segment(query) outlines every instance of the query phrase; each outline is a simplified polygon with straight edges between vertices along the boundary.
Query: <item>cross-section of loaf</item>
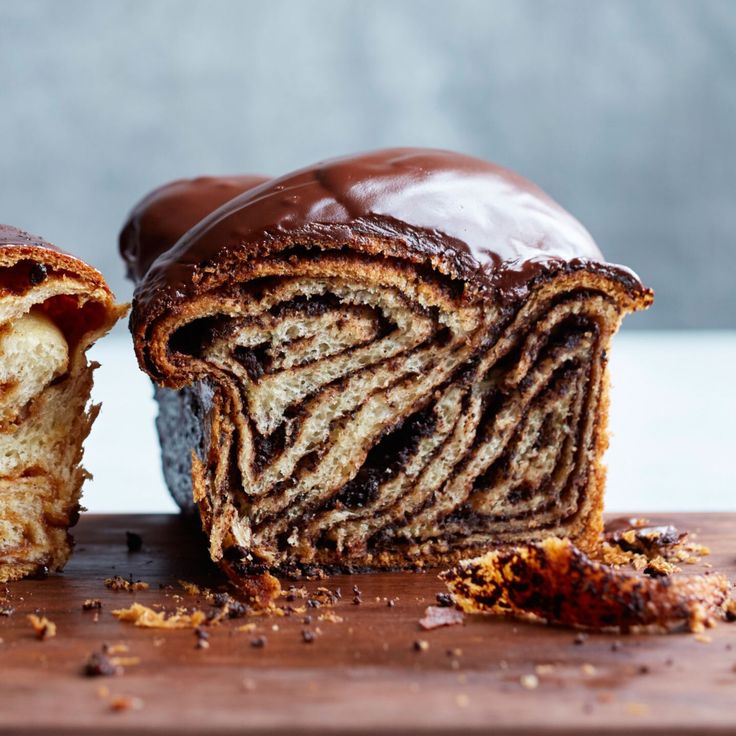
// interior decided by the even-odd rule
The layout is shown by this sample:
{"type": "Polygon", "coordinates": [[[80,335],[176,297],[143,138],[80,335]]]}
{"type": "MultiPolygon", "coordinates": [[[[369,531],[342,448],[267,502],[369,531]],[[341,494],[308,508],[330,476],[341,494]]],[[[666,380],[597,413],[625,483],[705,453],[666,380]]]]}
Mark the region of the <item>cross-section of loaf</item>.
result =
{"type": "Polygon", "coordinates": [[[115,305],[113,297],[101,275],[92,268],[37,237],[8,226],[0,225],[0,582],[62,568],[71,553],[72,541],[68,531],[78,518],[81,487],[87,474],[81,466],[82,446],[99,407],[88,407],[93,367],[84,355],[87,348],[113,325],[126,309],[115,305]]]}
{"type": "Polygon", "coordinates": [[[495,165],[442,150],[395,149],[325,162],[277,179],[198,179],[159,189],[134,210],[121,236],[121,250],[137,283],[131,323],[139,363],[156,383],[165,474],[172,493],[183,508],[197,506],[215,558],[235,579],[260,566],[289,571],[307,567],[364,569],[440,564],[482,551],[492,544],[566,536],[589,548],[600,534],[607,416],[606,350],[625,313],[648,306],[652,295],[630,270],[606,263],[585,228],[533,184],[495,165]],[[197,223],[191,209],[192,200],[213,211],[197,223]]]}

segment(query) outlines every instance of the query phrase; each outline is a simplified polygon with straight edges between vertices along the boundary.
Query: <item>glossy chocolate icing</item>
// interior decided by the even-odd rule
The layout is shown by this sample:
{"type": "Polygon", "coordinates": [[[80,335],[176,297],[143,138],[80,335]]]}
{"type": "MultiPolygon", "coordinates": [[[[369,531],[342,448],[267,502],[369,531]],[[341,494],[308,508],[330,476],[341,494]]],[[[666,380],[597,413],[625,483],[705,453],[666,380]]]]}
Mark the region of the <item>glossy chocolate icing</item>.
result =
{"type": "Polygon", "coordinates": [[[120,251],[126,263],[128,277],[136,282],[144,275],[153,261],[162,253],[170,248],[194,225],[225,203],[243,192],[268,180],[265,176],[203,177],[192,179],[180,179],[157,188],[138,203],[131,213],[120,235],[120,251]]]}
{"type": "MultiPolygon", "coordinates": [[[[234,256],[248,259],[295,244],[307,247],[359,246],[362,237],[400,244],[403,253],[414,261],[429,263],[504,300],[523,297],[529,284],[541,274],[559,270],[587,268],[614,278],[634,292],[645,291],[637,276],[625,267],[609,265],[584,227],[535,185],[515,173],[476,158],[441,150],[404,148],[386,150],[329,160],[248,189],[205,217],[169,248],[157,233],[185,229],[170,225],[178,216],[161,204],[154,192],[136,208],[124,230],[121,245],[131,276],[140,280],[136,295],[141,308],[155,299],[182,300],[191,292],[196,273],[203,265],[234,256]]],[[[199,206],[194,189],[191,198],[199,206]]]]}

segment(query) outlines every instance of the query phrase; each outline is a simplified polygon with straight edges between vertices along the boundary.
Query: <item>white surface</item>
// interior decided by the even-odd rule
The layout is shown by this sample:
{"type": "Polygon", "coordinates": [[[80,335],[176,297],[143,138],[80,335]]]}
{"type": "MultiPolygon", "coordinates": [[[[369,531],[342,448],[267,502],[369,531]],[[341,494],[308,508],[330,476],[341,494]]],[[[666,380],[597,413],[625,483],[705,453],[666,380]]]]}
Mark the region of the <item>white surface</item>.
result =
{"type": "MultiPolygon", "coordinates": [[[[736,391],[733,378],[736,361],[736,332],[627,332],[616,337],[611,353],[612,389],[610,423],[612,435],[607,460],[609,475],[606,506],[611,511],[704,510],[736,510],[736,391]]],[[[160,470],[158,444],[154,426],[155,409],[150,382],[137,368],[129,338],[115,334],[94,347],[92,356],[102,364],[95,377],[94,399],[104,405],[86,445],[85,464],[95,477],[86,485],[83,502],[92,512],[160,512],[176,510],[167,493],[160,470]]]]}

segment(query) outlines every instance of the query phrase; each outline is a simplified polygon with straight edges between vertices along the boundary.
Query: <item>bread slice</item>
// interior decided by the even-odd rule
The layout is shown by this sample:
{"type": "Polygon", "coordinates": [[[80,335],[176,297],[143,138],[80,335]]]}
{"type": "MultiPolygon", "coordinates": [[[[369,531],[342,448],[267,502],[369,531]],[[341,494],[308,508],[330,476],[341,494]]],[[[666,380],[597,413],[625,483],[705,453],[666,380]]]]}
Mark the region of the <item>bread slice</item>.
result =
{"type": "Polygon", "coordinates": [[[120,318],[127,308],[115,305],[113,296],[99,273],[81,261],[58,250],[41,239],[4,224],[0,228],[0,582],[61,569],[71,553],[72,539],[68,532],[78,518],[81,487],[87,475],[81,466],[82,444],[100,407],[88,406],[94,366],[86,359],[86,350],[120,318]]]}
{"type": "Polygon", "coordinates": [[[272,181],[242,183],[242,194],[213,202],[211,178],[161,188],[134,210],[121,238],[122,251],[137,282],[131,324],[140,365],[156,383],[165,474],[173,494],[184,508],[198,507],[213,556],[235,580],[262,566],[279,570],[387,568],[445,564],[493,545],[564,536],[589,549],[601,532],[607,405],[607,357],[610,341],[625,313],[648,306],[653,296],[630,270],[607,263],[585,229],[537,187],[513,173],[483,161],[445,151],[396,149],[324,162],[272,181]],[[196,197],[197,184],[213,213],[193,225],[184,202],[196,197]]]}

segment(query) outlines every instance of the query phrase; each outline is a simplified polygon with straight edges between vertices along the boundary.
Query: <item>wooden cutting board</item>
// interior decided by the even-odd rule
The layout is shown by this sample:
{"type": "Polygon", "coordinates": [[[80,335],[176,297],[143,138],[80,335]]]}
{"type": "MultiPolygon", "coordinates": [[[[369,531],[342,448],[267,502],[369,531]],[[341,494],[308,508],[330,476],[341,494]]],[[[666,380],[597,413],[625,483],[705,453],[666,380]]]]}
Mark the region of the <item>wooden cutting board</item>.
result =
{"type": "MultiPolygon", "coordinates": [[[[179,579],[215,587],[223,581],[203,556],[201,540],[185,521],[175,516],[87,516],[76,529],[78,548],[64,575],[8,585],[13,614],[0,618],[0,733],[180,734],[185,733],[429,733],[492,732],[498,734],[583,733],[602,729],[610,733],[736,733],[736,624],[721,624],[704,637],[687,634],[663,636],[590,635],[581,644],[570,630],[483,617],[468,617],[463,625],[421,632],[418,621],[443,587],[433,573],[382,574],[338,577],[305,585],[312,592],[319,584],[342,589],[342,599],[333,606],[307,610],[313,622],[304,624],[304,614],[234,620],[209,629],[209,648],[198,650],[194,631],[141,629],[115,620],[110,611],[132,604],[196,605],[197,597],[184,593],[179,579]],[[103,643],[128,645],[123,656],[140,659],[117,677],[84,677],[83,664],[103,643]],[[103,581],[115,573],[149,582],[150,590],[134,593],[106,590],[103,581]],[[57,636],[43,641],[37,640],[25,615],[38,610],[57,624],[57,636]],[[144,542],[141,552],[129,553],[124,539],[127,530],[141,534],[144,542]],[[82,612],[82,601],[98,597],[104,604],[97,623],[93,612],[82,612]],[[117,696],[130,696],[129,708],[117,712],[110,706],[117,696]],[[253,633],[237,629],[250,620],[257,625],[253,633]],[[354,604],[353,585],[360,587],[362,604],[354,604]],[[250,644],[259,635],[267,639],[262,649],[250,644]],[[304,631],[319,631],[312,642],[304,641],[304,631]],[[416,640],[427,641],[427,650],[415,650],[416,640]]],[[[709,563],[736,579],[736,514],[650,516],[655,523],[670,523],[698,534],[699,541],[713,548],[709,563]]]]}

